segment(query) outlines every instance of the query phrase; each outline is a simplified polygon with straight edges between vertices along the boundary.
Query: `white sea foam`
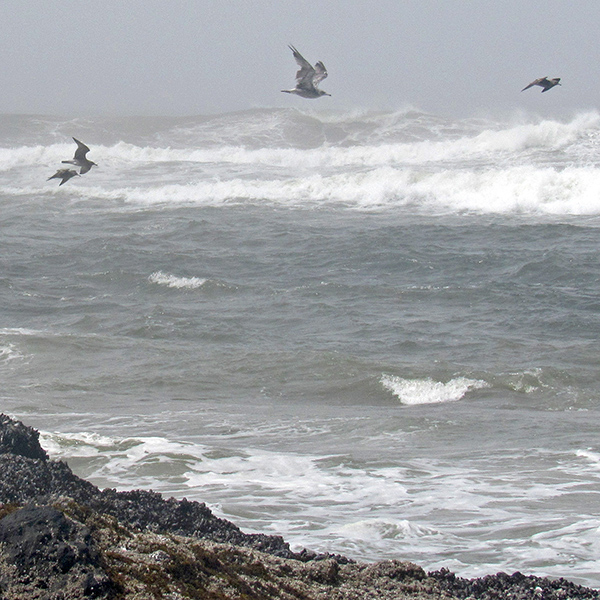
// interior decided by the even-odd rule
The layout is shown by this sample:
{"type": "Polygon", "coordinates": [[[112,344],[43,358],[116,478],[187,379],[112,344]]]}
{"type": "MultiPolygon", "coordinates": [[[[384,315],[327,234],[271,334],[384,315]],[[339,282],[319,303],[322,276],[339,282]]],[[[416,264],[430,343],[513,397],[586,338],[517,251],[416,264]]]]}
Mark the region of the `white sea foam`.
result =
{"type": "Polygon", "coordinates": [[[400,399],[403,404],[412,405],[450,402],[462,399],[468,392],[489,386],[485,381],[469,379],[464,377],[455,378],[445,383],[433,380],[429,378],[423,379],[406,379],[396,376],[384,374],[381,378],[382,386],[400,399]]]}
{"type": "Polygon", "coordinates": [[[5,363],[17,359],[23,358],[23,354],[16,348],[14,344],[6,344],[4,345],[0,345],[0,364],[5,363]]]}
{"type": "Polygon", "coordinates": [[[43,447],[47,449],[53,458],[89,456],[97,455],[102,456],[108,461],[115,459],[121,462],[125,459],[130,461],[128,466],[132,466],[140,460],[149,455],[188,455],[195,452],[196,458],[200,459],[205,450],[203,446],[170,441],[165,438],[155,436],[123,438],[119,438],[86,431],[74,433],[56,433],[40,431],[40,437],[43,447]]]}
{"type": "Polygon", "coordinates": [[[113,438],[89,432],[71,433],[56,434],[44,431],[40,431],[40,443],[53,459],[58,459],[65,456],[74,457],[90,457],[97,456],[106,451],[117,447],[119,442],[113,438]]]}
{"type": "MultiPolygon", "coordinates": [[[[597,163],[600,117],[596,112],[579,115],[567,122],[552,120],[514,124],[486,124],[483,129],[459,123],[446,124],[443,133],[438,132],[440,120],[423,114],[417,119],[392,113],[367,119],[349,115],[346,125],[353,142],[320,143],[313,147],[267,144],[260,136],[254,144],[197,145],[192,137],[196,127],[191,125],[186,147],[144,146],[122,141],[109,145],[94,145],[94,155],[102,164],[84,179],[60,188],[45,182],[52,168],[73,151],[70,144],[0,149],[0,190],[12,195],[50,194],[58,198],[66,196],[146,206],[188,204],[212,206],[235,203],[271,203],[290,207],[341,206],[364,210],[406,208],[424,212],[574,215],[600,215],[600,168],[597,163]],[[371,134],[352,132],[357,117],[360,131],[366,123],[377,131],[417,126],[418,133],[400,141],[373,142],[371,134]]],[[[244,117],[255,125],[252,115],[224,115],[220,127],[244,127],[244,117]]],[[[276,119],[290,118],[297,126],[310,116],[278,111],[276,119]]],[[[203,129],[220,125],[213,120],[200,123],[203,129]]],[[[260,122],[269,116],[261,113],[260,122]]]]}
{"type": "Polygon", "coordinates": [[[38,335],[43,332],[26,328],[18,328],[0,328],[0,335],[12,336],[14,335],[31,336],[38,335]]]}
{"type": "Polygon", "coordinates": [[[0,148],[0,171],[6,171],[18,167],[36,165],[51,164],[55,162],[60,162],[61,156],[68,157],[73,151],[72,147],[65,144],[61,145],[41,146],[42,145],[31,146],[23,146],[15,148],[0,148]]]}
{"type": "Polygon", "coordinates": [[[581,449],[576,451],[576,456],[587,459],[589,462],[595,469],[600,470],[600,453],[589,449],[581,449]]]}
{"type": "Polygon", "coordinates": [[[178,289],[195,289],[200,287],[206,283],[207,279],[195,277],[182,277],[162,272],[163,271],[158,271],[151,274],[148,279],[152,283],[178,289]]]}
{"type": "Polygon", "coordinates": [[[42,445],[53,459],[63,459],[78,460],[80,464],[88,465],[80,473],[101,487],[105,485],[116,486],[122,489],[133,489],[141,487],[153,488],[157,491],[173,492],[181,489],[181,474],[192,464],[202,461],[206,448],[200,445],[182,442],[174,442],[158,436],[142,436],[126,438],[116,438],[89,432],[67,433],[59,433],[41,432],[40,436],[42,445]]]}
{"type": "MultiPolygon", "coordinates": [[[[303,148],[267,147],[251,148],[241,145],[226,145],[219,147],[195,147],[181,148],[140,146],[122,141],[112,146],[94,146],[94,154],[102,157],[103,165],[113,166],[152,163],[227,163],[245,165],[267,165],[299,169],[354,167],[374,167],[399,164],[410,165],[422,165],[444,161],[471,160],[480,157],[495,160],[499,154],[513,155],[534,149],[548,151],[564,148],[574,143],[583,135],[597,134],[600,123],[600,114],[587,112],[566,123],[551,121],[490,129],[456,138],[436,140],[416,140],[400,143],[354,144],[349,146],[327,145],[307,149],[303,148]]],[[[73,153],[69,144],[55,144],[47,147],[39,146],[28,146],[16,148],[0,148],[0,171],[20,166],[52,163],[73,153]]]]}
{"type": "Polygon", "coordinates": [[[224,204],[269,203],[290,207],[343,206],[360,210],[384,210],[407,207],[420,212],[556,215],[600,215],[600,168],[590,167],[565,168],[561,170],[524,166],[505,169],[467,170],[442,170],[431,172],[385,167],[366,172],[337,174],[326,176],[318,174],[274,180],[252,179],[210,180],[179,184],[158,185],[153,187],[130,187],[107,190],[95,186],[73,189],[72,193],[83,197],[104,198],[110,201],[120,200],[140,206],[189,204],[201,206],[219,206],[224,204]]]}

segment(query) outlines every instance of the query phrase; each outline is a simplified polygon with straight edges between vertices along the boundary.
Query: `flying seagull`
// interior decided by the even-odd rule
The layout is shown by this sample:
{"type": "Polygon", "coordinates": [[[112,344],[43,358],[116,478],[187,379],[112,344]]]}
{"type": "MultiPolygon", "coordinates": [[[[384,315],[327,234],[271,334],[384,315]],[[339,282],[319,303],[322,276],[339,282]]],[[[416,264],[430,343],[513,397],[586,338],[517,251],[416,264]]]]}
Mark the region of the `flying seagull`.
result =
{"type": "Polygon", "coordinates": [[[62,185],[70,179],[76,176],[80,176],[76,170],[70,169],[59,169],[56,173],[47,179],[47,181],[56,178],[61,180],[58,186],[62,185]]]}
{"type": "Polygon", "coordinates": [[[92,166],[97,166],[95,163],[87,159],[86,154],[91,150],[87,146],[80,141],[73,137],[73,140],[77,143],[77,148],[74,154],[74,158],[71,160],[63,160],[62,163],[72,164],[81,167],[80,172],[81,175],[86,173],[90,170],[92,166]]]}
{"type": "Polygon", "coordinates": [[[562,85],[558,82],[560,82],[560,78],[547,79],[549,77],[542,77],[544,78],[539,78],[535,80],[520,91],[524,91],[536,85],[542,87],[542,93],[546,92],[553,87],[557,85],[562,85]]]}
{"type": "Polygon", "coordinates": [[[324,65],[321,61],[317,62],[314,67],[300,54],[296,48],[290,45],[289,47],[292,51],[295,59],[300,68],[296,74],[296,85],[294,89],[281,91],[286,93],[295,94],[304,98],[314,99],[323,96],[331,96],[331,95],[319,89],[318,84],[327,77],[328,73],[324,65]]]}

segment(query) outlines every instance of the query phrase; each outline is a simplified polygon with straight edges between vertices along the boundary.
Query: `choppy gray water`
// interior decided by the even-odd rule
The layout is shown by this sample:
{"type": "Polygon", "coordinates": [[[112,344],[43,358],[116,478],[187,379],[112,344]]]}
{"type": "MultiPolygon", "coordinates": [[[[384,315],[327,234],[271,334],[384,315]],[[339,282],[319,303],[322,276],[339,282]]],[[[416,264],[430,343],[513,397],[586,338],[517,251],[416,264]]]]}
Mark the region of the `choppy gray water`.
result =
{"type": "Polygon", "coordinates": [[[599,115],[583,113],[568,121],[455,121],[416,112],[331,114],[266,109],[210,117],[72,120],[44,117],[0,116],[0,385],[0,409],[40,429],[51,456],[66,459],[75,472],[102,487],[153,488],[165,494],[202,501],[246,530],[281,534],[293,545],[366,559],[403,558],[431,569],[445,566],[467,577],[502,570],[566,577],[598,588],[600,551],[600,446],[597,423],[600,405],[600,263],[600,206],[599,115]],[[62,186],[47,179],[73,151],[72,134],[90,146],[97,169],[62,186]]]}

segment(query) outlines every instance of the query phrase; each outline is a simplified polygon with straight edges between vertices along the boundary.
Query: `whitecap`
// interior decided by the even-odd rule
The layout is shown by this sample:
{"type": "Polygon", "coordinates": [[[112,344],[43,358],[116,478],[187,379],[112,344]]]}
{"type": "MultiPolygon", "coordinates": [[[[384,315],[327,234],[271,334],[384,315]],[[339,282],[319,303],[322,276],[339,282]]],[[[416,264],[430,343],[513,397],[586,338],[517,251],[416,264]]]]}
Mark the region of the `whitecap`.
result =
{"type": "Polygon", "coordinates": [[[576,451],[576,456],[578,457],[587,459],[592,465],[595,469],[600,469],[600,454],[590,449],[581,449],[576,451]]]}
{"type": "MultiPolygon", "coordinates": [[[[183,183],[158,183],[149,187],[132,186],[109,189],[95,186],[74,188],[71,193],[84,198],[117,201],[144,207],[177,205],[220,206],[228,204],[266,204],[293,207],[341,206],[359,210],[382,210],[410,208],[421,213],[452,213],[540,215],[600,215],[600,168],[593,166],[571,166],[560,169],[544,166],[527,165],[479,168],[442,166],[434,171],[419,168],[387,165],[366,170],[329,173],[294,173],[287,177],[263,178],[257,173],[254,177],[225,179],[200,179],[183,183]]],[[[18,190],[11,188],[10,193],[18,196],[18,190]]]]}
{"type": "Polygon", "coordinates": [[[11,361],[15,359],[23,358],[23,354],[12,344],[8,344],[0,347],[0,363],[5,363],[11,361]]]}
{"type": "Polygon", "coordinates": [[[403,404],[412,405],[450,402],[462,399],[468,392],[489,386],[485,381],[470,379],[463,377],[452,379],[446,383],[435,381],[430,378],[413,380],[391,375],[383,374],[380,380],[384,388],[393,393],[403,404]]]}
{"type": "Polygon", "coordinates": [[[149,276],[148,280],[152,283],[178,289],[195,289],[200,287],[208,280],[204,278],[192,277],[182,277],[160,271],[156,271],[149,276]]]}
{"type": "Polygon", "coordinates": [[[34,330],[26,328],[10,327],[6,328],[0,328],[0,335],[14,335],[31,336],[38,335],[43,332],[38,330],[34,330]]]}

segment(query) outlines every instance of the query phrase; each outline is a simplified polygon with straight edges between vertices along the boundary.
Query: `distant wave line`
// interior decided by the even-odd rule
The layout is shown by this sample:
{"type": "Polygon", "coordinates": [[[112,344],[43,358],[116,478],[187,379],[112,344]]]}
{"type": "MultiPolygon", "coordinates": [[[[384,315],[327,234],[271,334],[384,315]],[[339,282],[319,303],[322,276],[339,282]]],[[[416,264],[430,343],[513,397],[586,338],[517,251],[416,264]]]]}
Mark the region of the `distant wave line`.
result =
{"type": "MultiPolygon", "coordinates": [[[[476,157],[489,157],[493,160],[498,152],[511,153],[534,149],[556,150],[573,143],[584,133],[596,131],[600,128],[600,116],[596,113],[585,113],[566,123],[548,120],[533,124],[522,124],[506,127],[486,129],[478,133],[448,139],[374,143],[368,136],[361,142],[345,146],[337,145],[323,145],[309,149],[273,147],[250,148],[225,142],[223,146],[207,148],[197,147],[180,148],[141,146],[122,141],[110,146],[95,145],[95,152],[102,156],[107,169],[113,169],[121,164],[176,162],[252,164],[299,168],[362,166],[366,167],[387,164],[423,164],[448,160],[467,160],[476,157]]],[[[52,164],[72,149],[69,144],[56,144],[45,147],[40,145],[14,148],[0,148],[0,172],[22,166],[52,164]]]]}

